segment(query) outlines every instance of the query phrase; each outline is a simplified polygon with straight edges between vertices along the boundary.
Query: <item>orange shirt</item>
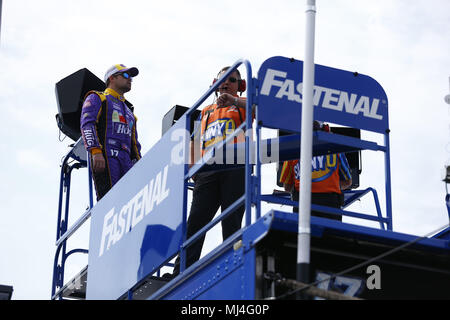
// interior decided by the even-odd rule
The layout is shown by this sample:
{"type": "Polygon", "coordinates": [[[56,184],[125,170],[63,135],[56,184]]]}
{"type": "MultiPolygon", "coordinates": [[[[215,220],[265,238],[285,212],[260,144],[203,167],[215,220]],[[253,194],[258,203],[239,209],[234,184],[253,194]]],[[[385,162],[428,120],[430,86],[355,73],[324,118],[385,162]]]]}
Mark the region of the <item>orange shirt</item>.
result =
{"type": "MultiPolygon", "coordinates": [[[[344,180],[347,181],[351,179],[351,176],[347,160],[344,154],[330,154],[332,155],[315,156],[312,160],[312,180],[311,193],[341,193],[340,184],[340,180],[344,180]]],[[[298,192],[299,188],[300,168],[298,160],[284,161],[280,177],[280,182],[290,185],[295,184],[295,188],[298,192]]]]}
{"type": "MultiPolygon", "coordinates": [[[[200,140],[201,144],[202,154],[204,154],[205,150],[214,145],[226,139],[226,137],[232,134],[246,119],[246,112],[245,108],[239,108],[233,105],[231,106],[218,108],[216,104],[212,104],[203,109],[201,115],[201,136],[200,140]]],[[[245,134],[242,132],[235,137],[232,143],[243,142],[245,141],[245,134]]]]}

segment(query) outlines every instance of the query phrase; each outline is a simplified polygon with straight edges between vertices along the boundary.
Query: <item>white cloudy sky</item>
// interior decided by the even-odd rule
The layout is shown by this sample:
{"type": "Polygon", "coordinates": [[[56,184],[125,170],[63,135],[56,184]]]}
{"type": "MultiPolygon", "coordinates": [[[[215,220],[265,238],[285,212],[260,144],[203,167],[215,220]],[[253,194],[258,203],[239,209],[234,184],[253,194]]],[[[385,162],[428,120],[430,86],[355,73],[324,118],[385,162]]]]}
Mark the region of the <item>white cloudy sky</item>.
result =
{"type": "MultiPolygon", "coordinates": [[[[84,66],[101,78],[110,64],[121,63],[140,68],[140,74],[127,98],[134,103],[139,121],[140,140],[145,154],[158,140],[161,133],[161,118],[175,104],[190,106],[205,92],[219,69],[243,57],[250,61],[255,75],[262,62],[272,56],[280,55],[304,60],[304,9],[306,1],[242,1],[238,2],[200,1],[107,1],[5,0],[3,6],[0,47],[1,72],[0,77],[0,105],[3,122],[0,128],[1,163],[0,284],[14,285],[14,299],[49,299],[55,245],[60,163],[71,142],[69,138],[59,142],[55,116],[57,109],[54,88],[56,82],[84,66]]],[[[445,190],[441,175],[444,165],[450,162],[450,108],[442,98],[449,93],[450,59],[450,2],[446,0],[383,0],[379,1],[317,0],[316,63],[370,75],[384,87],[389,99],[390,111],[394,230],[414,234],[424,234],[447,223],[448,217],[444,202],[445,190]]],[[[361,187],[375,186],[380,194],[384,194],[383,157],[369,152],[363,154],[363,171],[361,187]]],[[[72,223],[87,206],[86,175],[76,171],[73,182],[72,223]]],[[[69,257],[67,278],[85,265],[87,260],[69,257]]],[[[74,238],[73,248],[86,243],[86,239],[74,238]]],[[[352,206],[355,211],[366,207],[365,202],[352,206]]],[[[271,190],[275,186],[268,184],[264,189],[271,190]]]]}

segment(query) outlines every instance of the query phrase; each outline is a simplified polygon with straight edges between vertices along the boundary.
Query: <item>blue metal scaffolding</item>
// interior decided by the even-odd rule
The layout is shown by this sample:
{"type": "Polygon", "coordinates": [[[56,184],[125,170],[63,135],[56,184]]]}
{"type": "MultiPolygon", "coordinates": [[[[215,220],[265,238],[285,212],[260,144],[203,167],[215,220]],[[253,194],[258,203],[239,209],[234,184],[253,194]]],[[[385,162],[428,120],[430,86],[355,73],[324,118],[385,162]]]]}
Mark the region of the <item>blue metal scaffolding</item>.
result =
{"type": "MultiPolygon", "coordinates": [[[[298,207],[298,202],[291,201],[286,194],[261,194],[261,168],[268,160],[261,156],[263,147],[279,154],[278,161],[298,159],[301,129],[299,125],[301,103],[301,61],[280,57],[273,57],[265,61],[259,70],[257,79],[253,77],[250,63],[246,60],[239,60],[184,114],[162,138],[111,190],[103,199],[93,206],[91,177],[89,176],[90,207],[70,229],[67,225],[70,190],[70,175],[73,168],[88,167],[86,159],[71,151],[64,160],[61,172],[60,203],[58,213],[57,250],[55,257],[52,298],[64,298],[64,268],[67,257],[75,252],[89,253],[84,249],[77,249],[66,253],[66,241],[86,221],[91,218],[88,271],[82,273],[88,283],[86,299],[137,299],[140,292],[149,287],[145,299],[252,299],[263,298],[258,286],[258,244],[273,230],[295,234],[297,229],[297,215],[276,210],[262,214],[261,202],[298,207]],[[242,65],[245,67],[248,86],[246,105],[247,120],[230,136],[208,152],[190,168],[186,160],[190,133],[191,116],[231,73],[242,65]],[[232,154],[234,166],[245,166],[246,178],[245,195],[189,239],[186,238],[189,180],[195,174],[203,170],[222,170],[228,168],[226,156],[232,154]],[[244,203],[245,205],[245,224],[241,229],[200,260],[186,268],[185,249],[244,203]],[[181,257],[180,274],[170,281],[159,278],[159,273],[177,254],[181,257]],[[261,128],[288,130],[290,135],[269,139],[261,139],[261,128]],[[230,140],[241,132],[245,133],[245,143],[229,144],[230,140]],[[245,152],[245,164],[237,164],[237,155],[245,152]],[[66,209],[62,218],[62,205],[65,192],[66,209]],[[248,132],[253,131],[254,120],[255,141],[248,132]],[[67,165],[69,159],[77,159],[73,165],[67,165]],[[174,153],[180,158],[174,162],[174,153]],[[219,158],[223,160],[210,164],[219,158]]],[[[380,229],[368,228],[316,217],[311,218],[312,235],[320,237],[325,234],[395,244],[412,240],[413,236],[392,232],[391,174],[387,98],[382,88],[371,78],[363,75],[316,65],[316,96],[315,119],[375,132],[384,136],[384,146],[371,141],[318,131],[313,133],[313,155],[370,150],[385,153],[385,193],[386,205],[383,213],[375,188],[345,192],[345,205],[340,209],[311,205],[313,210],[375,221],[380,224],[380,229]],[[344,210],[352,203],[371,193],[377,210],[372,215],[344,210]]],[[[448,252],[448,242],[438,239],[425,239],[417,244],[418,248],[448,252]]]]}

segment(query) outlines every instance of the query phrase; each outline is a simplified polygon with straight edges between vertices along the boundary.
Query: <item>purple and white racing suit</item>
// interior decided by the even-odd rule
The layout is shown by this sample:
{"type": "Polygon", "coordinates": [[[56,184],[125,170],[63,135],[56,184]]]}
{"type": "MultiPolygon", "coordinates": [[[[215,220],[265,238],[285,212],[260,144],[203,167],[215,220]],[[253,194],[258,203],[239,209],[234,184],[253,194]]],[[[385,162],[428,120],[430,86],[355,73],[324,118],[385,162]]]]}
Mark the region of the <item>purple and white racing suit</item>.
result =
{"type": "Polygon", "coordinates": [[[93,173],[94,182],[97,194],[97,200],[100,200],[125,173],[133,166],[135,162],[141,158],[141,147],[138,141],[136,126],[136,118],[123,97],[109,87],[103,92],[99,92],[91,91],[87,96],[83,104],[80,122],[80,126],[84,144],[91,156],[97,153],[103,153],[106,162],[106,166],[104,171],[100,173],[93,173]]]}

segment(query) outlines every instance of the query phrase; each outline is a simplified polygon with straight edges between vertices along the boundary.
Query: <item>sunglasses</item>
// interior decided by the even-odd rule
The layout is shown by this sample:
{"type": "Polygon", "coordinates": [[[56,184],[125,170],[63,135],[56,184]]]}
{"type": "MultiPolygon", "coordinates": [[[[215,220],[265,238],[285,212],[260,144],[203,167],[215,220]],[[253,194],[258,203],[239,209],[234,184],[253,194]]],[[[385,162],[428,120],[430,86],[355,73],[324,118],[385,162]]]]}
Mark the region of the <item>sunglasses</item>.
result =
{"type": "MultiPolygon", "coordinates": [[[[236,83],[237,82],[241,80],[234,77],[228,77],[227,80],[232,83],[236,83]]],[[[213,84],[217,82],[215,81],[219,81],[218,80],[216,77],[213,81],[213,84]]]]}
{"type": "Polygon", "coordinates": [[[230,81],[231,83],[235,83],[239,80],[237,78],[233,77],[228,77],[228,81],[230,81]]]}
{"type": "Polygon", "coordinates": [[[129,73],[125,72],[117,74],[118,75],[119,75],[125,78],[125,79],[129,79],[131,77],[129,73]]]}

